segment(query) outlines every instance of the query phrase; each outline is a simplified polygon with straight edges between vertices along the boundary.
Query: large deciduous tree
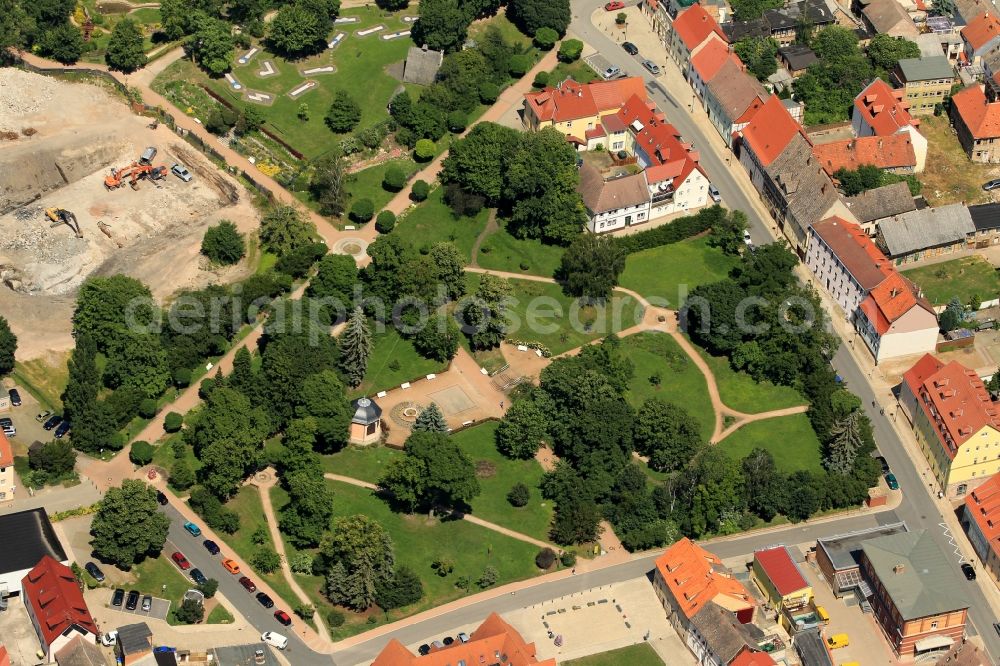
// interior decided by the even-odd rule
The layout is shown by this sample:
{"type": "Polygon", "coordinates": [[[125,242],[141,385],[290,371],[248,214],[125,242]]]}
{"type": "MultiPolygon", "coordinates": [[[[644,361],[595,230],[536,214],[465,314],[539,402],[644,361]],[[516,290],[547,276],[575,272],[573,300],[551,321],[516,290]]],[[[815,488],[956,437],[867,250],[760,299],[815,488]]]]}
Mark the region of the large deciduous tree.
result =
{"type": "Polygon", "coordinates": [[[896,37],[883,33],[879,33],[872,38],[866,48],[867,55],[875,67],[885,70],[892,70],[900,59],[920,57],[920,48],[916,43],[901,37],[896,37]]]}
{"type": "Polygon", "coordinates": [[[378,522],[364,515],[355,515],[336,519],[329,537],[324,542],[321,548],[322,555],[332,566],[327,577],[326,594],[333,602],[358,610],[367,609],[376,602],[378,590],[394,578],[395,560],[392,538],[378,522]]]}
{"type": "Polygon", "coordinates": [[[700,435],[698,422],[683,408],[664,401],[658,398],[649,398],[638,412],[633,433],[634,448],[640,453],[649,457],[649,464],[652,469],[663,472],[684,468],[705,445],[700,435]]]}
{"type": "Polygon", "coordinates": [[[118,22],[113,29],[108,43],[105,60],[111,70],[130,73],[145,66],[147,61],[143,48],[143,36],[135,22],[127,18],[118,22]]]}
{"type": "Polygon", "coordinates": [[[541,28],[549,28],[556,31],[560,37],[565,34],[571,19],[570,0],[510,0],[507,11],[509,19],[526,34],[533,35],[541,28]]]}
{"type": "Polygon", "coordinates": [[[315,226],[303,217],[298,210],[290,206],[278,206],[267,213],[262,219],[259,234],[261,242],[266,250],[275,254],[280,257],[310,243],[315,233],[315,226]]]}
{"type": "Polygon", "coordinates": [[[309,183],[310,192],[320,205],[320,212],[326,215],[342,216],[346,205],[347,197],[346,182],[347,178],[346,163],[343,157],[335,152],[322,157],[313,164],[313,174],[309,183]]]}
{"type": "Polygon", "coordinates": [[[279,521],[283,533],[287,535],[294,545],[301,547],[310,547],[319,544],[329,525],[333,512],[334,494],[325,481],[321,470],[302,470],[282,478],[289,495],[289,503],[281,509],[279,521]]]}
{"type": "Polygon", "coordinates": [[[505,279],[488,274],[483,274],[473,300],[468,303],[463,311],[463,331],[469,337],[470,343],[474,349],[488,349],[498,347],[503,340],[508,326],[506,310],[508,300],[512,292],[509,282],[505,279]]]}
{"type": "Polygon", "coordinates": [[[155,555],[161,550],[165,542],[170,522],[167,516],[159,511],[155,489],[141,481],[126,478],[120,487],[111,487],[100,501],[91,526],[92,545],[97,556],[125,570],[129,569],[148,555],[155,555]]]}
{"type": "Polygon", "coordinates": [[[412,509],[423,507],[432,511],[436,507],[454,507],[466,504],[481,491],[473,464],[460,447],[445,434],[437,432],[415,432],[406,439],[405,455],[392,461],[379,481],[379,486],[393,494],[398,501],[412,509]]]}
{"type": "Polygon", "coordinates": [[[425,0],[420,3],[419,19],[413,24],[412,39],[419,45],[425,45],[432,49],[448,52],[458,50],[466,39],[469,21],[459,4],[458,0],[425,0]]]}
{"type": "Polygon", "coordinates": [[[546,435],[546,416],[533,399],[520,399],[515,401],[499,424],[495,433],[496,447],[505,457],[517,459],[529,459],[534,456],[546,435]]]}
{"type": "Polygon", "coordinates": [[[13,370],[15,363],[15,355],[18,341],[16,336],[10,328],[6,318],[0,315],[0,376],[6,375],[13,370]]]}
{"type": "Polygon", "coordinates": [[[300,395],[300,403],[295,411],[300,417],[305,416],[315,418],[317,442],[324,451],[333,452],[340,449],[346,443],[350,421],[352,414],[344,385],[334,370],[323,370],[307,377],[303,383],[300,395]]]}
{"type": "Polygon", "coordinates": [[[613,238],[588,233],[579,236],[574,240],[563,254],[557,276],[563,282],[564,290],[570,295],[583,298],[589,301],[599,301],[609,298],[625,266],[626,252],[613,238]]]}
{"type": "Polygon", "coordinates": [[[185,47],[196,62],[209,74],[216,77],[221,76],[228,71],[234,58],[235,44],[232,32],[232,27],[224,21],[206,16],[202,16],[196,23],[195,31],[188,39],[185,47]]]}
{"type": "Polygon", "coordinates": [[[267,36],[272,47],[284,54],[295,57],[317,52],[326,47],[326,40],[337,12],[332,15],[323,8],[312,6],[314,3],[300,1],[282,6],[269,25],[267,36]]]}
{"type": "Polygon", "coordinates": [[[474,126],[466,136],[454,142],[443,164],[442,180],[459,184],[465,191],[481,195],[492,205],[499,202],[503,193],[507,167],[510,157],[519,141],[519,134],[514,130],[495,123],[485,122],[474,126]]]}

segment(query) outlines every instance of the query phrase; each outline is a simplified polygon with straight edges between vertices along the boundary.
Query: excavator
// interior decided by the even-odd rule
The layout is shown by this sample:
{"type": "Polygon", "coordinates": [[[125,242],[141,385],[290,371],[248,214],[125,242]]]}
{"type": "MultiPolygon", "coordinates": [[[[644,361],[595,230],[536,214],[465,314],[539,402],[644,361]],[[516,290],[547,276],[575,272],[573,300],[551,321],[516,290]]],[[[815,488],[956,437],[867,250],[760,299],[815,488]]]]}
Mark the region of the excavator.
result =
{"type": "Polygon", "coordinates": [[[52,228],[65,224],[74,231],[77,238],[84,238],[78,222],[74,214],[70,211],[59,208],[49,208],[45,210],[46,216],[54,223],[49,226],[52,228]]]}
{"type": "Polygon", "coordinates": [[[167,173],[167,168],[165,165],[153,166],[148,164],[144,164],[133,162],[133,163],[121,169],[112,168],[111,175],[105,179],[105,185],[108,190],[114,190],[124,185],[127,179],[132,189],[137,189],[138,183],[141,179],[146,178],[153,180],[159,180],[165,177],[167,173]]]}

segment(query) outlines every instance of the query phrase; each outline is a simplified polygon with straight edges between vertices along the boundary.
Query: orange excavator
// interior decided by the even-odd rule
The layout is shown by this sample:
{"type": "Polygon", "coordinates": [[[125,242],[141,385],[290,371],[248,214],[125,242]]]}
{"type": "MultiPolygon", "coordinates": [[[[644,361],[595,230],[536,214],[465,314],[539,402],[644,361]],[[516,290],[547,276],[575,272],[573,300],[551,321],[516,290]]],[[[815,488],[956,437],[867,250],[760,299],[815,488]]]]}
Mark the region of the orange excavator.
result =
{"type": "Polygon", "coordinates": [[[105,179],[105,185],[108,190],[113,190],[118,188],[125,184],[126,180],[133,189],[137,188],[138,183],[141,179],[148,178],[152,180],[158,180],[164,178],[167,173],[167,167],[164,165],[154,166],[147,164],[142,164],[134,162],[133,163],[121,169],[112,168],[111,175],[105,179]]]}

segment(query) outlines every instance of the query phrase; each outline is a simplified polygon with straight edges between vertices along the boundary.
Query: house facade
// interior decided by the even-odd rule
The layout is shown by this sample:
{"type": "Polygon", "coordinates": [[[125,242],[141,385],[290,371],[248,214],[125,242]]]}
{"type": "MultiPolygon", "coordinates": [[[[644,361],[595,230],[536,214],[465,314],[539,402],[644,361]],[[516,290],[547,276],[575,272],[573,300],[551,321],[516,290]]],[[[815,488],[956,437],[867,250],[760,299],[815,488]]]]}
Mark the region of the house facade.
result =
{"type": "Polygon", "coordinates": [[[891,75],[893,84],[904,91],[905,99],[909,105],[909,112],[913,115],[933,115],[936,105],[943,104],[956,78],[951,64],[945,56],[937,55],[931,57],[911,58],[899,60],[891,75]]]}
{"type": "Polygon", "coordinates": [[[1000,474],[994,474],[989,480],[970,492],[966,497],[961,521],[970,542],[985,570],[995,581],[1000,580],[1000,474]]]}
{"type": "Polygon", "coordinates": [[[735,134],[747,126],[755,114],[763,105],[768,96],[766,91],[756,78],[747,74],[742,67],[728,59],[706,86],[704,105],[710,121],[728,146],[732,147],[735,134]]]}
{"type": "Polygon", "coordinates": [[[686,72],[687,77],[698,98],[704,100],[708,83],[713,79],[726,62],[730,61],[738,67],[743,70],[742,61],[733,53],[730,45],[722,40],[715,39],[706,41],[693,55],[686,72]]]}
{"type": "Polygon", "coordinates": [[[637,174],[606,180],[599,170],[586,162],[580,169],[580,182],[578,188],[584,203],[588,218],[588,229],[593,233],[605,233],[649,221],[650,203],[649,188],[643,172],[637,174]]]}
{"type": "Polygon", "coordinates": [[[974,238],[976,229],[969,210],[964,204],[958,203],[934,208],[925,208],[882,219],[877,226],[877,245],[895,265],[900,266],[929,258],[948,255],[965,249],[974,238]]]}
{"type": "Polygon", "coordinates": [[[969,212],[976,230],[971,246],[978,249],[1000,244],[1000,204],[995,203],[969,206],[969,212]]]}
{"type": "Polygon", "coordinates": [[[755,551],[751,569],[751,577],[764,595],[770,606],[777,611],[780,624],[788,631],[794,631],[796,615],[804,615],[813,600],[813,589],[807,582],[785,546],[777,546],[771,548],[755,551]]]}
{"type": "Polygon", "coordinates": [[[953,95],[951,99],[950,115],[960,143],[971,161],[981,163],[1000,163],[1000,101],[989,101],[981,85],[974,84],[953,95]]]}
{"type": "Polygon", "coordinates": [[[15,491],[14,460],[11,444],[4,433],[0,430],[0,505],[9,503],[14,500],[15,491]]]}
{"type": "Polygon", "coordinates": [[[79,635],[90,641],[96,641],[98,632],[95,622],[83,597],[80,584],[69,567],[46,555],[28,573],[21,582],[22,596],[27,613],[40,643],[40,653],[44,653],[47,662],[54,662],[54,654],[79,635]]]}
{"type": "Polygon", "coordinates": [[[708,40],[716,40],[727,42],[725,35],[717,22],[703,6],[695,4],[680,12],[674,20],[670,34],[668,48],[668,52],[684,73],[688,70],[688,65],[693,54],[708,40]]]}
{"type": "Polygon", "coordinates": [[[938,332],[937,317],[931,304],[924,299],[915,285],[898,273],[894,273],[873,289],[860,305],[856,319],[856,329],[877,363],[891,359],[923,353],[935,349],[938,332]]]}

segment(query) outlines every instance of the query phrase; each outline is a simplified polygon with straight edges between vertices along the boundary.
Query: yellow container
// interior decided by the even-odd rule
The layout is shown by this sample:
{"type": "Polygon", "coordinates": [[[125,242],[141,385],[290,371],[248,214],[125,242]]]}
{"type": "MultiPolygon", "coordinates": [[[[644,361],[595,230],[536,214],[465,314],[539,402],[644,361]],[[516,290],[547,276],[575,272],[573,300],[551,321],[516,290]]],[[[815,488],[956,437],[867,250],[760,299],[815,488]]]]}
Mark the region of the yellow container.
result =
{"type": "Polygon", "coordinates": [[[816,614],[821,622],[824,624],[828,624],[830,621],[830,617],[826,609],[822,606],[816,606],[816,614]]]}
{"type": "Polygon", "coordinates": [[[827,643],[830,649],[836,649],[845,647],[849,645],[849,636],[845,633],[839,633],[827,638],[827,643]]]}

